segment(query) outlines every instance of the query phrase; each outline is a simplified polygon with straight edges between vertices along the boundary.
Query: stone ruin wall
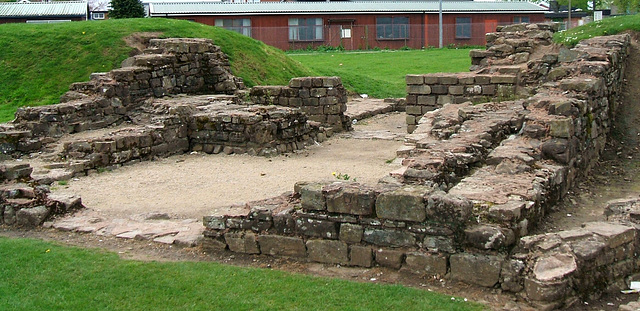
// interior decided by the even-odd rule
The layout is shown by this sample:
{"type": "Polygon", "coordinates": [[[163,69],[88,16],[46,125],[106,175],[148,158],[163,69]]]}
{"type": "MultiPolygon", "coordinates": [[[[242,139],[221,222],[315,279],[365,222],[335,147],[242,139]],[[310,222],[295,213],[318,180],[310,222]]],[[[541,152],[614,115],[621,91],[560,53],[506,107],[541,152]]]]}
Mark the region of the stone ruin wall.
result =
{"type": "MultiPolygon", "coordinates": [[[[576,179],[594,165],[603,147],[613,119],[613,109],[619,96],[630,39],[627,34],[585,40],[574,48],[551,51],[539,58],[528,60],[539,42],[549,43],[553,27],[542,24],[505,27],[491,36],[493,44],[513,44],[509,54],[485,53],[473,62],[485,66],[476,73],[407,76],[408,90],[430,88],[434,85],[465,86],[445,95],[451,102],[438,109],[427,109],[398,155],[404,158],[403,167],[374,187],[347,182],[323,183],[297,183],[293,193],[276,198],[245,204],[243,214],[204,217],[209,246],[245,253],[296,257],[324,263],[369,267],[376,264],[424,275],[443,277],[516,293],[538,308],[551,309],[571,305],[581,298],[595,297],[604,291],[623,287],[627,276],[637,272],[640,262],[635,256],[640,241],[634,224],[617,222],[588,223],[584,227],[550,234],[528,235],[552,205],[566,193],[576,179]],[[517,93],[520,99],[474,104],[469,102],[465,89],[477,85],[477,76],[484,82],[495,76],[541,77],[521,83],[526,92],[517,93]],[[564,75],[548,74],[561,71],[564,75]],[[503,39],[519,37],[517,41],[503,39]]],[[[418,106],[408,97],[408,111],[418,106]]],[[[413,93],[414,97],[434,95],[413,93]]],[[[504,84],[513,88],[512,79],[504,84]]]]}
{"type": "Polygon", "coordinates": [[[287,107],[299,108],[302,112],[306,114],[311,121],[318,122],[324,126],[332,127],[334,131],[351,130],[351,121],[344,113],[347,108],[347,103],[348,99],[346,91],[338,77],[323,78],[319,77],[313,79],[299,78],[295,78],[290,81],[288,86],[259,86],[253,87],[250,91],[250,98],[252,102],[265,105],[277,105],[287,107]]]}
{"type": "Polygon", "coordinates": [[[0,125],[0,150],[5,158],[39,152],[42,160],[48,161],[43,168],[56,172],[54,176],[38,174],[28,163],[7,161],[0,166],[0,181],[5,183],[0,194],[0,224],[38,225],[56,213],[82,207],[79,198],[69,197],[56,199],[68,203],[68,208],[58,208],[44,189],[26,184],[50,184],[54,181],[68,179],[76,175],[85,175],[100,168],[117,166],[132,162],[194,151],[209,153],[247,153],[251,155],[270,156],[302,149],[350,126],[349,120],[343,113],[346,107],[346,92],[339,77],[306,77],[293,79],[288,87],[279,87],[298,91],[289,93],[283,106],[261,101],[251,102],[245,101],[248,97],[241,79],[232,75],[227,56],[209,39],[153,39],[143,54],[126,59],[121,68],[105,73],[92,73],[90,81],[72,84],[69,91],[61,97],[61,103],[56,105],[20,108],[12,122],[0,125]],[[310,121],[307,113],[312,113],[317,122],[310,121]],[[67,134],[86,132],[78,138],[67,134]],[[23,215],[31,215],[29,221],[21,220],[23,215]]]}

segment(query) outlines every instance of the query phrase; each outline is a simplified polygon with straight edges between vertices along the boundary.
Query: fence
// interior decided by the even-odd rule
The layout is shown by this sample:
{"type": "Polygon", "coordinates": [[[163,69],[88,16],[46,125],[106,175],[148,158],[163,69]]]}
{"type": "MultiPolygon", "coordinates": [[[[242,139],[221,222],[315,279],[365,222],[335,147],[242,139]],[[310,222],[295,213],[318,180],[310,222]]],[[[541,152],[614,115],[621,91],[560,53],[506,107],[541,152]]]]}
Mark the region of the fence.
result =
{"type": "MultiPolygon", "coordinates": [[[[321,46],[330,47],[339,47],[349,50],[384,48],[392,49],[409,48],[416,49],[439,46],[439,37],[438,24],[416,25],[355,25],[346,23],[339,24],[279,27],[225,27],[284,50],[290,50],[316,48],[321,46]]],[[[499,23],[495,22],[481,23],[443,24],[443,46],[476,46],[485,44],[485,33],[494,32],[499,23]]]]}

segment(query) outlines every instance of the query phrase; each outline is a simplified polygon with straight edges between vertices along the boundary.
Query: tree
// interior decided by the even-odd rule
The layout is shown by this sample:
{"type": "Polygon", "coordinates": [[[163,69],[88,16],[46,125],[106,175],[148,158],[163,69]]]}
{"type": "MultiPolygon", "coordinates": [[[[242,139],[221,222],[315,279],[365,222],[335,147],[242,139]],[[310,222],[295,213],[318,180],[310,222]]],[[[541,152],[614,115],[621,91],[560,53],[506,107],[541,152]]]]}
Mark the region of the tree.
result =
{"type": "Polygon", "coordinates": [[[114,19],[123,18],[140,18],[145,16],[144,8],[140,0],[112,0],[111,4],[112,8],[109,12],[109,18],[116,18],[114,19]]]}

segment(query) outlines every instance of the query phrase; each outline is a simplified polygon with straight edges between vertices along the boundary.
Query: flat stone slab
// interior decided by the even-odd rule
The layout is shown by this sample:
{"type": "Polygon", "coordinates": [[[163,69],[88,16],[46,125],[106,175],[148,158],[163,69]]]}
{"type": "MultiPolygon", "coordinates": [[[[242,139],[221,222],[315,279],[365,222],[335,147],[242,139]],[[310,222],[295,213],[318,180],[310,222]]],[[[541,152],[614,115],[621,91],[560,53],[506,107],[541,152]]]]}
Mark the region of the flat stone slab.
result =
{"type": "Polygon", "coordinates": [[[120,238],[131,239],[148,240],[165,244],[177,244],[187,246],[193,246],[197,245],[203,236],[204,227],[199,219],[163,219],[159,220],[149,219],[135,215],[131,216],[132,219],[104,219],[93,214],[93,211],[86,210],[77,214],[57,219],[52,223],[51,227],[60,230],[96,234],[96,235],[113,236],[120,238]]]}

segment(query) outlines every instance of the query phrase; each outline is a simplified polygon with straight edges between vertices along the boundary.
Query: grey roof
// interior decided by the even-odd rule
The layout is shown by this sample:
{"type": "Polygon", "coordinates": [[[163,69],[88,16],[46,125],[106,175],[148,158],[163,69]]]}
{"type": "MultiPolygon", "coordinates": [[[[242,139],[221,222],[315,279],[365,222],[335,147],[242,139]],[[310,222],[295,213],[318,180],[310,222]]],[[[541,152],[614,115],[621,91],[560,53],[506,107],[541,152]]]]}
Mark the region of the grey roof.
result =
{"type": "MultiPolygon", "coordinates": [[[[375,1],[341,2],[271,2],[249,3],[226,3],[207,1],[161,2],[149,1],[150,16],[195,15],[245,15],[298,14],[360,14],[383,13],[431,13],[438,12],[438,1],[388,1],[382,2],[375,1]]],[[[443,1],[443,12],[448,13],[507,13],[511,12],[524,13],[543,13],[547,10],[540,6],[529,2],[514,2],[498,1],[494,2],[478,1],[443,1]]]]}
{"type": "Polygon", "coordinates": [[[55,1],[51,2],[26,2],[22,3],[12,2],[4,2],[0,3],[0,18],[17,18],[40,17],[73,16],[86,16],[87,12],[87,3],[82,1],[55,1]]]}

